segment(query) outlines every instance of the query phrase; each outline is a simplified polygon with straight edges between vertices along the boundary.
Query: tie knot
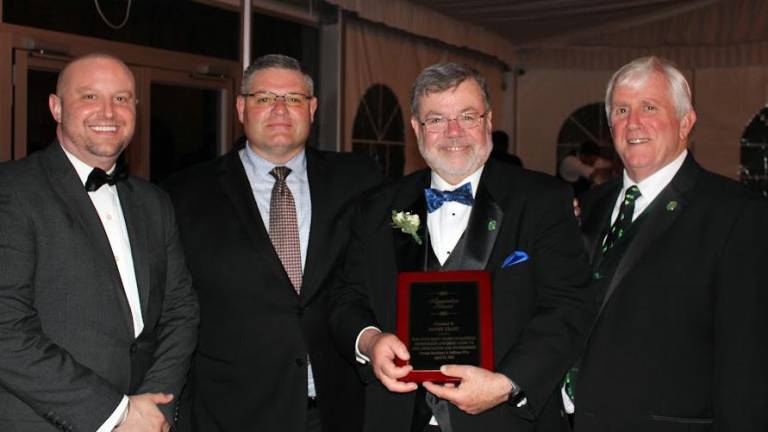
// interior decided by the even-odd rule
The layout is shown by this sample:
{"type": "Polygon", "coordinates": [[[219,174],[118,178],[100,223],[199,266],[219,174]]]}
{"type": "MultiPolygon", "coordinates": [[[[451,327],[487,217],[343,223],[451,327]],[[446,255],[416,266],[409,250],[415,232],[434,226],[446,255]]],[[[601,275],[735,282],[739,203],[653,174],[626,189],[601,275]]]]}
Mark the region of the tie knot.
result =
{"type": "Polygon", "coordinates": [[[641,196],[641,193],[637,185],[633,185],[625,191],[625,196],[624,198],[625,204],[630,204],[634,202],[635,200],[641,196]]]}
{"type": "Polygon", "coordinates": [[[290,174],[292,170],[289,168],[285,166],[277,166],[270,171],[270,173],[278,182],[285,181],[286,177],[290,174]]]}

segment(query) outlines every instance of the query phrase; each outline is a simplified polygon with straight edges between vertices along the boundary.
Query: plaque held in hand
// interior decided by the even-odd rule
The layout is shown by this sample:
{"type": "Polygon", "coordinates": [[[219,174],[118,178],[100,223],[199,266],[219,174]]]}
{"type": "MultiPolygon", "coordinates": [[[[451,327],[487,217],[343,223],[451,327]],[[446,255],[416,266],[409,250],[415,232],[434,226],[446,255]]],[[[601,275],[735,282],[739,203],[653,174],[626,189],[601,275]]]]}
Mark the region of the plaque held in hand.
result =
{"type": "Polygon", "coordinates": [[[461,379],[442,374],[439,369],[443,364],[460,364],[477,366],[493,371],[493,347],[490,273],[483,271],[448,271],[444,272],[401,272],[398,277],[397,306],[397,336],[406,344],[411,357],[409,362],[397,361],[401,365],[410,363],[414,370],[400,381],[408,382],[457,382],[461,379]]]}

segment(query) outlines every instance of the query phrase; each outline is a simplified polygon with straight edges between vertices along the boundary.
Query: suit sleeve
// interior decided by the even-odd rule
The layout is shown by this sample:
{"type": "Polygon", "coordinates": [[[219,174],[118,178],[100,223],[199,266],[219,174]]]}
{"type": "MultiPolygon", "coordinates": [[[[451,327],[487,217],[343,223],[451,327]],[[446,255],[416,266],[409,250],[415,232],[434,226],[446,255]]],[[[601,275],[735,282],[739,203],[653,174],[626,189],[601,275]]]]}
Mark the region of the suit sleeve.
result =
{"type": "Polygon", "coordinates": [[[16,191],[0,177],[0,386],[31,407],[36,413],[61,429],[86,430],[96,430],[117,407],[123,394],[88,368],[78,363],[66,350],[52,342],[45,334],[35,308],[35,295],[33,285],[36,270],[36,246],[45,242],[36,242],[34,224],[25,211],[16,191]]]}
{"type": "Polygon", "coordinates": [[[768,337],[768,273],[765,268],[768,263],[768,203],[758,196],[747,203],[742,209],[722,249],[714,283],[715,306],[714,335],[715,352],[714,373],[714,420],[718,431],[729,432],[768,431],[768,337]]]}
{"type": "Polygon", "coordinates": [[[535,416],[560,385],[567,370],[575,362],[585,343],[595,312],[594,296],[588,287],[589,269],[573,211],[570,190],[565,188],[559,188],[551,193],[531,193],[532,197],[527,205],[523,225],[533,232],[531,260],[536,297],[533,315],[524,327],[518,343],[508,353],[500,353],[499,370],[520,386],[528,401],[526,410],[535,416]]]}
{"type": "MultiPolygon", "coordinates": [[[[166,255],[166,274],[162,312],[156,330],[158,334],[158,343],[155,353],[155,360],[145,375],[144,380],[137,393],[158,392],[171,393],[178,399],[185,380],[193,352],[196,346],[199,311],[196,295],[192,288],[192,281],[186,264],[172,205],[166,194],[162,192],[161,206],[164,224],[166,255]]],[[[173,408],[175,401],[168,405],[160,407],[171,425],[173,423],[173,408]]]]}
{"type": "Polygon", "coordinates": [[[367,382],[375,378],[369,366],[363,366],[356,362],[356,351],[355,343],[361,330],[368,326],[378,326],[373,312],[369,306],[369,297],[366,290],[365,277],[366,269],[364,253],[365,236],[364,232],[365,224],[360,202],[355,208],[352,224],[351,238],[346,253],[343,267],[337,271],[334,286],[331,292],[331,311],[329,320],[332,335],[340,352],[351,362],[359,367],[362,379],[367,382]]]}

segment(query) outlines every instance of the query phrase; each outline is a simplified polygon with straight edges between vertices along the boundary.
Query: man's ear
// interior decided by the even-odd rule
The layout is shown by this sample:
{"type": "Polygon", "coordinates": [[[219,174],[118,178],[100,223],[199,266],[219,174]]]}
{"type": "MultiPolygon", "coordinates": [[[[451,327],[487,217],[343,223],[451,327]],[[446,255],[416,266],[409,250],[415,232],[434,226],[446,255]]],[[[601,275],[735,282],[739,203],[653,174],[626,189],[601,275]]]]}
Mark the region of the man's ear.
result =
{"type": "Polygon", "coordinates": [[[680,122],[679,137],[681,141],[687,141],[694,126],[696,122],[697,118],[696,114],[694,110],[690,110],[683,116],[680,122]]]}
{"type": "Polygon", "coordinates": [[[312,97],[309,102],[310,116],[310,122],[314,122],[314,116],[317,108],[317,104],[318,102],[316,97],[312,97]]]}
{"type": "Polygon", "coordinates": [[[245,101],[245,97],[241,96],[237,96],[236,101],[236,108],[238,116],[239,121],[243,124],[244,124],[244,120],[243,115],[244,117],[245,101]]]}
{"type": "Polygon", "coordinates": [[[62,101],[57,95],[53,94],[49,94],[48,105],[49,103],[49,109],[54,119],[57,123],[61,123],[61,105],[62,101]]]}

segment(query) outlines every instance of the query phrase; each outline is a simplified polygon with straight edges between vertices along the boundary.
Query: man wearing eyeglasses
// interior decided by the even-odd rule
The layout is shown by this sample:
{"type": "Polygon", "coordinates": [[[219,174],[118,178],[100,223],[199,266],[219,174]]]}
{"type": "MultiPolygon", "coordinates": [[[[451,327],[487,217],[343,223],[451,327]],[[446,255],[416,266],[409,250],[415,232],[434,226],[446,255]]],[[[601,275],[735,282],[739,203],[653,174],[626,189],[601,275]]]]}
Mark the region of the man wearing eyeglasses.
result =
{"type": "Polygon", "coordinates": [[[594,313],[591,293],[583,288],[590,275],[572,211],[570,190],[556,180],[489,157],[492,147],[492,113],[485,80],[476,70],[464,65],[448,63],[427,67],[417,79],[411,90],[412,124],[421,153],[429,167],[362,197],[355,219],[343,276],[333,294],[332,333],[346,354],[366,366],[362,370],[367,381],[365,431],[410,432],[434,431],[471,432],[558,430],[566,424],[557,399],[559,383],[584,342],[594,313]],[[418,384],[400,381],[413,367],[396,365],[396,359],[409,361],[408,347],[396,336],[396,275],[400,271],[488,270],[491,274],[495,372],[468,365],[443,365],[441,372],[461,380],[458,385],[418,384]],[[404,229],[392,215],[400,213],[419,220],[404,229]]]}
{"type": "Polygon", "coordinates": [[[327,325],[328,289],[347,242],[351,199],[378,181],[378,171],[371,161],[360,155],[324,152],[305,147],[317,106],[312,80],[295,59],[280,55],[269,55],[258,58],[244,73],[241,95],[237,97],[237,112],[247,138],[246,145],[210,163],[193,168],[170,181],[168,186],[177,210],[183,243],[201,305],[200,337],[187,391],[180,407],[179,430],[211,432],[224,431],[360,431],[362,418],[362,385],[352,365],[344,360],[331,344],[327,325]]]}

